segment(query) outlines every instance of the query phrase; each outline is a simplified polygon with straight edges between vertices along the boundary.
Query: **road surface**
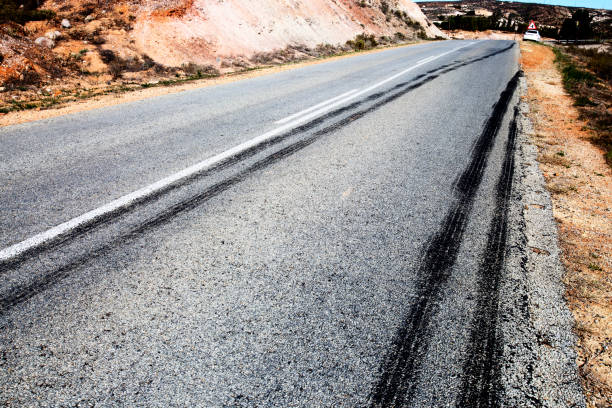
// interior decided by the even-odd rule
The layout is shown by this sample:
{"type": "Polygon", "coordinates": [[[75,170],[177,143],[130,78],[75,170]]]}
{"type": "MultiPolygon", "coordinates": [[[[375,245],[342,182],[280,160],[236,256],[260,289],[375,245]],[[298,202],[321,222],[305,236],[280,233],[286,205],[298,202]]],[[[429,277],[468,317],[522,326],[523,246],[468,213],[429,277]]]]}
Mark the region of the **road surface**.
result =
{"type": "Polygon", "coordinates": [[[534,374],[512,369],[502,326],[508,322],[503,297],[522,300],[523,294],[504,295],[506,255],[512,228],[508,221],[514,170],[519,48],[511,41],[442,41],[337,60],[247,80],[0,129],[0,269],[0,402],[8,406],[343,406],[495,406],[509,400],[535,406],[546,390],[533,397],[517,392],[534,374]]]}

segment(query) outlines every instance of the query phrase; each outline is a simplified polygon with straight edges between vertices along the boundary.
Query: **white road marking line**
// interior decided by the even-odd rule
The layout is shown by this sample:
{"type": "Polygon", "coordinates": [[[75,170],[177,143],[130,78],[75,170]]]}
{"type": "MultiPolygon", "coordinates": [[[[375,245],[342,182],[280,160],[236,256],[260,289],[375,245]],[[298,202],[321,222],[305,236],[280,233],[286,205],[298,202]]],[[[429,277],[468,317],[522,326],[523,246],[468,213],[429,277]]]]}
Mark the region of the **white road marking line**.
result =
{"type": "Polygon", "coordinates": [[[4,249],[0,251],[0,262],[6,262],[18,257],[28,251],[40,246],[45,243],[97,220],[105,216],[126,208],[146,198],[154,195],[181,181],[191,177],[247,150],[271,139],[308,121],[322,115],[347,102],[371,91],[425,64],[473,44],[469,43],[428,59],[422,60],[411,67],[391,76],[364,89],[353,93],[332,103],[313,111],[279,127],[189,167],[183,170],[136,191],[121,197],[109,203],[70,220],[4,249]]]}
{"type": "Polygon", "coordinates": [[[354,93],[358,91],[358,89],[354,89],[350,91],[325,101],[306,109],[275,122],[275,124],[283,124],[288,122],[298,117],[320,108],[336,101],[354,93]]]}
{"type": "Polygon", "coordinates": [[[424,59],[418,61],[417,63],[420,64],[428,62],[434,58],[434,56],[429,56],[431,57],[428,57],[424,59]]]}

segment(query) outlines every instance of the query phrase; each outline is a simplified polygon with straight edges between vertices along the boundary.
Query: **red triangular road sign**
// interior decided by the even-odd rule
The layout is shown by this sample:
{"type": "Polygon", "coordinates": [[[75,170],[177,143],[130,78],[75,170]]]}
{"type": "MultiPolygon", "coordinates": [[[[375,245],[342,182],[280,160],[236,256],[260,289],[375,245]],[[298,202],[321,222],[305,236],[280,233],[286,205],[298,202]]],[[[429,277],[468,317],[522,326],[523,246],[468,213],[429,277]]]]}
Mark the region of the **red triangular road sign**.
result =
{"type": "Polygon", "coordinates": [[[533,20],[530,20],[530,22],[527,28],[529,30],[535,30],[537,29],[535,24],[533,20]]]}

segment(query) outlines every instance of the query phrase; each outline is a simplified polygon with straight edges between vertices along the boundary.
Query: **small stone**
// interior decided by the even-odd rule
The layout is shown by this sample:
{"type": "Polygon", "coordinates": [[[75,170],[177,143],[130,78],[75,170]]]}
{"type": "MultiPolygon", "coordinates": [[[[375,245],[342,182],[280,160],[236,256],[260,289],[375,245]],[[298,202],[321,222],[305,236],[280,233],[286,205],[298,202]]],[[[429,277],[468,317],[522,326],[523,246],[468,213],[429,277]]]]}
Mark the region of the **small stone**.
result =
{"type": "Polygon", "coordinates": [[[52,40],[46,37],[39,37],[35,40],[35,44],[37,44],[37,45],[49,48],[53,48],[55,46],[55,42],[52,40]]]}
{"type": "Polygon", "coordinates": [[[61,32],[57,31],[50,31],[46,33],[45,36],[46,37],[52,40],[56,40],[61,38],[62,36],[61,32]]]}
{"type": "Polygon", "coordinates": [[[71,24],[68,19],[63,19],[61,22],[61,26],[64,28],[70,28],[71,26],[71,24]]]}
{"type": "Polygon", "coordinates": [[[85,21],[88,22],[92,21],[93,19],[94,21],[94,16],[90,14],[90,16],[89,14],[86,18],[85,16],[85,21]]]}

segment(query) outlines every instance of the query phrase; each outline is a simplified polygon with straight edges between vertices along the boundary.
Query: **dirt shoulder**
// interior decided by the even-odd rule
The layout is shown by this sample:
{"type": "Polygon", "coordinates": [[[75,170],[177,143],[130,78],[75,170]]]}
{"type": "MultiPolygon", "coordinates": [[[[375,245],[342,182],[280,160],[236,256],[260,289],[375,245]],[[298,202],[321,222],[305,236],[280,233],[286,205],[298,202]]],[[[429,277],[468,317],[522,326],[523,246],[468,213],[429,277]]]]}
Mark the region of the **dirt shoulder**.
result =
{"type": "Polygon", "coordinates": [[[596,136],[574,106],[574,101],[564,90],[561,76],[554,62],[555,56],[551,48],[540,44],[521,42],[522,65],[528,83],[527,101],[530,107],[530,118],[534,127],[534,134],[530,137],[539,150],[538,160],[553,202],[553,213],[558,225],[559,239],[562,252],[561,259],[565,267],[566,299],[575,319],[574,329],[579,339],[577,347],[578,357],[577,361],[589,407],[612,407],[612,169],[605,161],[603,149],[592,142],[596,136]]]}
{"type": "Polygon", "coordinates": [[[159,96],[228,83],[275,73],[350,57],[357,55],[369,54],[383,51],[389,48],[414,46],[423,42],[411,43],[377,48],[371,50],[346,53],[334,56],[273,66],[265,66],[240,72],[228,73],[208,78],[177,82],[165,86],[163,81],[157,83],[143,84],[131,84],[120,86],[61,92],[56,95],[53,105],[46,108],[36,108],[9,112],[4,114],[0,112],[0,126],[7,126],[44,119],[125,103],[151,98],[159,96]]]}

